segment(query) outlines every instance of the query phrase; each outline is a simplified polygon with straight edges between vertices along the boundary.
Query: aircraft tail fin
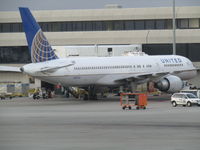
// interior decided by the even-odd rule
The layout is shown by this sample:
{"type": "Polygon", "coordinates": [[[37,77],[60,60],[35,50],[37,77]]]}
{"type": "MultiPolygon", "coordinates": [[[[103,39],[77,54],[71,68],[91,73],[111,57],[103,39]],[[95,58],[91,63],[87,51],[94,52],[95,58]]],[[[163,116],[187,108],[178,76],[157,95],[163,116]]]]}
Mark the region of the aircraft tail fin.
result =
{"type": "Polygon", "coordinates": [[[39,25],[36,21],[34,17],[32,15],[29,9],[30,8],[26,8],[20,7],[19,9],[22,21],[23,27],[25,32],[28,45],[30,54],[31,54],[31,59],[33,63],[46,61],[56,59],[58,58],[55,53],[51,46],[44,35],[39,25]]]}

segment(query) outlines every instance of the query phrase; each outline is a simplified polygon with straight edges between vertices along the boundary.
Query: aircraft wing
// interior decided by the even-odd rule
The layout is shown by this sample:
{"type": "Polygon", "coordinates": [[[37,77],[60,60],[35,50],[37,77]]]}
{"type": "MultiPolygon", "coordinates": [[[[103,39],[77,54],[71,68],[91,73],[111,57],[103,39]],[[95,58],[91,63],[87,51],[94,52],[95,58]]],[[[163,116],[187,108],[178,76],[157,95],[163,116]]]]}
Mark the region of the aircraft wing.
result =
{"type": "Polygon", "coordinates": [[[59,65],[52,66],[48,66],[41,68],[40,72],[41,71],[43,73],[50,73],[54,72],[59,69],[61,68],[68,67],[74,65],[73,63],[69,64],[59,65]]]}
{"type": "Polygon", "coordinates": [[[200,71],[200,69],[195,68],[195,69],[186,70],[182,71],[176,71],[172,72],[177,74],[178,73],[184,72],[195,71],[200,71]]]}
{"type": "Polygon", "coordinates": [[[0,66],[0,72],[21,72],[20,69],[20,67],[16,67],[6,66],[0,66]]]}
{"type": "Polygon", "coordinates": [[[118,83],[123,84],[129,82],[143,83],[145,81],[149,80],[153,81],[154,79],[154,81],[158,80],[162,77],[163,77],[168,74],[170,73],[168,72],[161,72],[153,73],[145,72],[147,73],[142,72],[144,73],[140,72],[142,73],[132,74],[119,74],[114,76],[112,75],[107,75],[103,77],[99,80],[98,79],[97,83],[107,85],[107,84],[109,85],[118,83]]]}
{"type": "Polygon", "coordinates": [[[140,82],[146,80],[152,81],[156,82],[157,81],[161,78],[169,74],[176,74],[184,72],[193,71],[198,70],[196,69],[192,69],[188,70],[185,70],[169,72],[162,72],[146,73],[142,73],[131,75],[126,76],[126,75],[123,77],[116,79],[115,82],[128,82],[126,81],[140,82]]]}
{"type": "Polygon", "coordinates": [[[158,80],[163,77],[169,74],[169,72],[157,72],[151,73],[147,72],[149,73],[142,73],[133,75],[125,76],[121,78],[116,79],[115,82],[125,82],[129,81],[132,82],[130,81],[136,82],[140,82],[145,80],[149,80],[154,81],[158,80]]]}

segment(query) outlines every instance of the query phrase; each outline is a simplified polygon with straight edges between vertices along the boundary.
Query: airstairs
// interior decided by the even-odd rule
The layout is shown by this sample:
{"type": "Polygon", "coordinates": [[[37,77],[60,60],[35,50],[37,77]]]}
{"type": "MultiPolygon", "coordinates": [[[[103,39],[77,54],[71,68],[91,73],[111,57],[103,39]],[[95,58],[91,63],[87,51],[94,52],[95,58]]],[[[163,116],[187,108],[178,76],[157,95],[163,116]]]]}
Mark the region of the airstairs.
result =
{"type": "Polygon", "coordinates": [[[85,90],[81,88],[75,87],[67,87],[66,89],[68,92],[69,93],[74,97],[76,98],[80,98],[84,96],[84,95],[88,95],[88,92],[85,90]]]}

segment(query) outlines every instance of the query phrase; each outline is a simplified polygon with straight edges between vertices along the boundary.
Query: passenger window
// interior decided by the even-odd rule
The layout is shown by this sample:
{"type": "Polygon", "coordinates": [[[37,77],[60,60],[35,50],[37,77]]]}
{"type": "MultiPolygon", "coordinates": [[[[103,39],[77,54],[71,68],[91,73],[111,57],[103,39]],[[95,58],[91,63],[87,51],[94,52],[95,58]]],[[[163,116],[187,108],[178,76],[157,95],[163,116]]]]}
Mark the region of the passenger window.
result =
{"type": "Polygon", "coordinates": [[[174,98],[179,98],[179,95],[176,94],[175,96],[174,94],[174,98]]]}
{"type": "Polygon", "coordinates": [[[180,98],[184,99],[188,98],[184,95],[180,95],[180,98]]]}

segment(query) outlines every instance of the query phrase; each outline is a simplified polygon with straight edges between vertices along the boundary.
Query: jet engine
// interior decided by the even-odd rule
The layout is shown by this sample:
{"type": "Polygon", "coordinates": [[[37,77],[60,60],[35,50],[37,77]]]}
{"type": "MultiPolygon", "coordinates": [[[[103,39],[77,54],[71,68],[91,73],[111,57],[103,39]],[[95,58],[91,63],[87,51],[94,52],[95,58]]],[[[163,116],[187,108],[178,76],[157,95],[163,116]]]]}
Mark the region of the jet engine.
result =
{"type": "Polygon", "coordinates": [[[184,87],[184,83],[179,77],[172,75],[168,75],[170,76],[163,77],[162,79],[155,83],[155,87],[161,91],[164,92],[170,93],[174,93],[179,91],[184,87]]]}

